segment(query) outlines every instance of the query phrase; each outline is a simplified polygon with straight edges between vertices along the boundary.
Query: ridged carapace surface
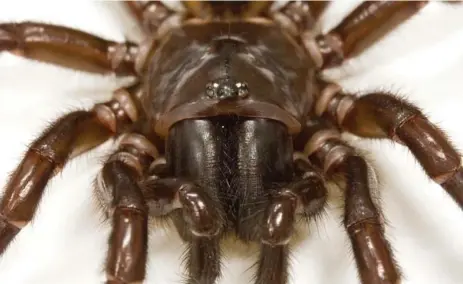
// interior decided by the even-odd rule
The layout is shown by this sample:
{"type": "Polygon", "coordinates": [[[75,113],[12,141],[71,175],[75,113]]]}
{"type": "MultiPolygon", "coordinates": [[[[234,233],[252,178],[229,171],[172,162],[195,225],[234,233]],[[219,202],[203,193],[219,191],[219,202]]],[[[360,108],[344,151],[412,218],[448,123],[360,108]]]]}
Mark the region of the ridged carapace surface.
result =
{"type": "Polygon", "coordinates": [[[147,113],[154,116],[157,132],[165,134],[171,125],[181,119],[196,118],[223,115],[233,115],[274,119],[287,125],[291,133],[299,133],[301,126],[301,122],[306,118],[313,103],[314,82],[315,67],[301,46],[283,30],[274,23],[269,21],[245,22],[234,20],[228,22],[220,21],[188,23],[171,31],[171,33],[160,39],[159,45],[149,65],[147,88],[147,95],[144,105],[148,107],[147,113]],[[248,95],[243,98],[238,97],[224,100],[220,98],[207,96],[206,87],[208,83],[218,82],[228,79],[233,83],[240,82],[247,85],[248,95]]]}

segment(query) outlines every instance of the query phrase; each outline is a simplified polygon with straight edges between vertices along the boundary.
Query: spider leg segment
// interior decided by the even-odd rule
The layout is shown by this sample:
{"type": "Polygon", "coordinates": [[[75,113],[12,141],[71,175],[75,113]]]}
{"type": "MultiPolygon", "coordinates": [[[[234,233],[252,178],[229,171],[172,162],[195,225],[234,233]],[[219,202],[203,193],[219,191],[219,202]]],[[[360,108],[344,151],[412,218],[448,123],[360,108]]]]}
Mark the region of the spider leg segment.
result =
{"type": "Polygon", "coordinates": [[[68,159],[88,151],[104,142],[116,134],[121,132],[137,119],[137,112],[132,97],[124,88],[115,92],[114,98],[108,102],[96,105],[91,111],[75,111],[60,118],[56,121],[32,143],[20,164],[13,173],[6,186],[5,192],[0,201],[0,255],[6,247],[23,226],[32,219],[47,183],[66,163],[68,159]]]}
{"type": "Polygon", "coordinates": [[[166,29],[162,26],[166,24],[164,23],[173,22],[168,19],[173,19],[177,11],[172,10],[160,1],[124,1],[126,5],[136,19],[139,25],[144,31],[146,35],[154,35],[157,33],[161,33],[166,29]]]}
{"type": "Polygon", "coordinates": [[[304,131],[311,136],[305,146],[304,152],[314,164],[324,169],[325,175],[336,181],[340,175],[343,179],[345,191],[344,224],[351,242],[360,278],[363,284],[385,284],[398,283],[400,279],[399,269],[395,263],[390,246],[385,236],[380,212],[376,205],[371,198],[369,176],[369,170],[365,159],[356,153],[355,149],[343,142],[340,137],[340,133],[328,123],[320,119],[307,121],[304,131]]]}
{"type": "Polygon", "coordinates": [[[219,241],[224,226],[223,215],[215,201],[198,185],[182,178],[172,177],[164,158],[159,157],[157,149],[148,139],[139,134],[129,134],[122,139],[120,149],[110,157],[97,180],[98,186],[96,190],[97,198],[107,214],[112,220],[113,226],[110,239],[106,265],[107,283],[133,283],[142,281],[145,276],[147,241],[147,218],[171,218],[180,234],[188,244],[187,259],[188,283],[214,283],[220,275],[220,252],[219,241]],[[124,242],[128,238],[130,242],[124,242]]]}
{"type": "MultiPolygon", "coordinates": [[[[182,218],[176,224],[182,236],[186,238],[189,244],[187,255],[187,262],[189,278],[188,283],[214,283],[220,275],[220,258],[219,237],[223,227],[223,222],[221,216],[212,200],[199,186],[181,179],[150,175],[146,178],[148,165],[146,161],[158,156],[156,154],[146,157],[140,156],[143,152],[136,150],[136,146],[125,143],[124,147],[112,156],[105,166],[102,173],[102,181],[98,189],[100,200],[111,205],[110,213],[113,217],[113,228],[107,262],[108,283],[131,283],[144,280],[145,273],[147,242],[147,216],[157,218],[164,216],[182,218]],[[130,214],[122,215],[131,210],[139,214],[137,218],[130,219],[130,214]],[[134,241],[127,244],[121,241],[128,237],[134,241]],[[145,158],[144,164],[138,160],[145,158]]],[[[142,137],[135,138],[152,148],[153,146],[148,140],[142,137]]],[[[154,160],[153,165],[158,164],[161,159],[154,160]]]]}
{"type": "Polygon", "coordinates": [[[299,177],[294,181],[279,190],[272,196],[264,214],[261,237],[261,250],[258,265],[258,269],[256,277],[256,284],[272,283],[272,284],[283,283],[287,283],[288,279],[288,257],[289,249],[288,244],[292,234],[295,223],[296,215],[299,214],[306,218],[310,218],[321,212],[325,204],[327,194],[323,179],[320,173],[300,154],[295,156],[294,163],[299,177]]]}
{"type": "Polygon", "coordinates": [[[317,22],[321,15],[327,7],[331,1],[290,1],[280,8],[275,11],[270,12],[270,17],[278,23],[292,35],[297,37],[302,33],[307,30],[312,30],[317,22]]]}
{"type": "Polygon", "coordinates": [[[186,256],[188,279],[187,283],[215,283],[216,279],[220,276],[220,253],[219,240],[225,223],[223,219],[223,214],[213,199],[199,185],[177,178],[163,178],[151,180],[149,178],[143,183],[150,209],[150,216],[157,217],[171,215],[180,234],[189,244],[188,250],[186,256]]]}
{"type": "Polygon", "coordinates": [[[330,117],[344,130],[361,137],[372,138],[389,138],[408,147],[419,162],[428,176],[443,187],[459,206],[463,208],[463,170],[461,166],[461,156],[442,131],[432,124],[418,108],[402,99],[399,99],[388,93],[371,93],[358,98],[341,92],[324,92],[319,100],[324,102],[319,109],[319,115],[325,112],[330,117]]]}
{"type": "Polygon", "coordinates": [[[383,225],[380,219],[380,215],[379,210],[372,201],[369,187],[368,172],[367,164],[363,158],[359,156],[351,154],[339,165],[336,171],[340,173],[344,173],[346,176],[344,224],[349,236],[362,283],[367,283],[371,284],[376,283],[398,283],[400,280],[400,272],[394,260],[390,245],[385,237],[383,225]]]}
{"type": "Polygon", "coordinates": [[[106,266],[107,284],[137,283],[143,280],[145,276],[147,253],[148,225],[148,208],[143,194],[138,182],[140,181],[151,162],[159,156],[157,149],[146,138],[139,134],[132,133],[124,136],[120,143],[119,149],[109,157],[102,170],[101,174],[98,178],[98,187],[96,191],[99,201],[110,217],[112,222],[112,229],[109,241],[109,249],[107,255],[106,266]]]}
{"type": "Polygon", "coordinates": [[[426,2],[420,1],[409,2],[405,1],[365,1],[355,9],[334,28],[325,34],[319,35],[315,35],[309,31],[303,32],[301,38],[303,43],[319,68],[323,69],[341,65],[343,61],[357,55],[383,37],[388,33],[415,14],[426,5],[426,2]]]}
{"type": "Polygon", "coordinates": [[[135,75],[143,66],[145,58],[137,45],[130,42],[125,42],[121,43],[107,40],[98,37],[81,31],[65,27],[33,22],[23,22],[21,23],[8,23],[0,24],[0,51],[8,51],[17,55],[32,59],[55,64],[69,68],[83,71],[101,73],[113,72],[119,76],[135,75]]]}

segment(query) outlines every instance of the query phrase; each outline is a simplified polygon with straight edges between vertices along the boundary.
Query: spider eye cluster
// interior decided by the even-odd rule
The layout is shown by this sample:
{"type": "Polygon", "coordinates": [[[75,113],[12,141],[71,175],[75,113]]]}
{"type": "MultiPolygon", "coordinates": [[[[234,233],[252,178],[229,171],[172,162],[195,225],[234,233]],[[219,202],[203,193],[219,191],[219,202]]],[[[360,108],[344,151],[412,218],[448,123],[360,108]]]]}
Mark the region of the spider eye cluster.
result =
{"type": "Polygon", "coordinates": [[[208,83],[206,86],[206,94],[207,98],[224,100],[227,99],[242,98],[246,97],[249,93],[247,83],[243,82],[236,81],[229,78],[221,78],[208,83]]]}

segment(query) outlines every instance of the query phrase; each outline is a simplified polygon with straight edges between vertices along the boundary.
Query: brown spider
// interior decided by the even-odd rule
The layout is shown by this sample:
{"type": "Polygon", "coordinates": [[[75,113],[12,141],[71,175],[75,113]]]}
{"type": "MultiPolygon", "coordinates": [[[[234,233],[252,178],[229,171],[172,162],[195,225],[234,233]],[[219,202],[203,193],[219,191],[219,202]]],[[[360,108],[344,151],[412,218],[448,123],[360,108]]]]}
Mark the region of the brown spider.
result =
{"type": "Polygon", "coordinates": [[[338,65],[372,43],[388,30],[377,31],[377,25],[391,28],[399,23],[412,14],[423,5],[418,3],[363,3],[333,30],[324,35],[314,36],[313,24],[327,3],[292,3],[270,12],[268,3],[260,2],[238,5],[220,4],[211,6],[196,2],[185,3],[187,10],[181,15],[156,2],[145,4],[129,3],[147,33],[156,36],[146,44],[120,43],[109,42],[71,29],[35,23],[0,24],[0,48],[28,57],[86,71],[112,71],[119,75],[134,75],[140,77],[139,83],[117,91],[111,101],[96,105],[92,111],[77,111],[62,117],[36,140],[11,178],[0,206],[2,217],[0,237],[3,250],[24,224],[31,220],[48,179],[63,167],[67,160],[102,143],[112,137],[121,136],[120,149],[108,158],[96,187],[97,196],[113,224],[106,267],[109,283],[131,283],[143,280],[145,271],[148,217],[170,216],[183,240],[190,244],[188,252],[188,278],[191,283],[214,283],[220,272],[219,239],[232,230],[242,240],[262,243],[256,283],[286,283],[288,246],[296,216],[314,217],[322,210],[326,197],[324,179],[341,178],[345,184],[345,226],[350,236],[362,283],[396,283],[400,277],[384,235],[379,211],[370,197],[367,164],[358,152],[340,139],[340,131],[350,132],[362,137],[391,138],[408,146],[430,177],[442,185],[458,204],[462,204],[460,157],[441,133],[413,106],[386,93],[374,93],[358,98],[342,92],[337,85],[325,82],[315,76],[318,70],[338,65]]]}

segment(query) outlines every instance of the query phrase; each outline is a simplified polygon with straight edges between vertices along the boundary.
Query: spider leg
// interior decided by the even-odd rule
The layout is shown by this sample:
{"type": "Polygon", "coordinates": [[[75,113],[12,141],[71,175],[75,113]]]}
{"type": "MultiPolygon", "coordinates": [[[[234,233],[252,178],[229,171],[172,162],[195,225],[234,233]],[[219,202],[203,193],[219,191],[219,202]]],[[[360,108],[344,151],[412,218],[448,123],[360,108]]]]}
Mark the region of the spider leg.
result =
{"type": "Polygon", "coordinates": [[[56,64],[68,68],[90,72],[102,73],[113,72],[118,75],[124,76],[131,75],[136,75],[143,67],[145,57],[144,53],[139,51],[144,48],[130,42],[117,42],[106,40],[88,33],[65,27],[47,24],[32,22],[24,22],[20,23],[4,23],[0,24],[0,51],[8,51],[17,55],[31,59],[56,64]]]}
{"type": "Polygon", "coordinates": [[[275,11],[270,12],[270,17],[274,19],[282,27],[293,36],[298,36],[305,31],[313,29],[316,23],[322,14],[330,3],[330,1],[290,1],[275,11]]]}
{"type": "Polygon", "coordinates": [[[270,204],[268,205],[264,214],[261,237],[261,250],[258,265],[258,269],[256,277],[256,284],[281,284],[288,283],[288,254],[289,250],[288,246],[297,214],[301,214],[305,217],[312,217],[322,210],[326,201],[326,190],[322,176],[317,171],[302,154],[295,155],[294,163],[299,177],[294,181],[285,187],[278,190],[271,198],[270,204]]]}
{"type": "Polygon", "coordinates": [[[224,226],[223,213],[216,201],[207,194],[200,186],[185,180],[177,178],[159,178],[151,179],[149,178],[142,183],[150,209],[150,216],[159,217],[164,215],[173,217],[180,234],[188,241],[189,245],[186,257],[187,257],[188,283],[195,283],[210,284],[215,283],[216,279],[220,276],[220,255],[219,239],[224,226]],[[180,216],[181,220],[175,219],[180,216]]]}
{"type": "Polygon", "coordinates": [[[151,162],[158,158],[159,154],[156,147],[142,135],[135,133],[125,135],[122,139],[118,150],[111,155],[105,164],[98,178],[96,193],[99,201],[111,219],[112,225],[106,262],[107,284],[121,284],[142,282],[145,277],[147,256],[148,224],[148,207],[139,182],[144,176],[151,162]]]}
{"type": "Polygon", "coordinates": [[[355,9],[335,27],[325,34],[316,36],[309,31],[305,32],[301,35],[302,41],[316,63],[321,69],[333,67],[341,65],[343,61],[357,55],[383,37],[388,33],[415,14],[426,5],[426,1],[416,1],[412,2],[402,1],[365,1],[355,9]]]}
{"type": "Polygon", "coordinates": [[[394,260],[390,245],[385,237],[380,211],[371,198],[368,166],[364,158],[357,154],[355,149],[343,142],[340,137],[340,133],[328,123],[320,119],[316,119],[307,122],[304,130],[310,137],[304,148],[304,152],[314,164],[324,169],[325,174],[330,178],[337,181],[339,177],[343,178],[345,193],[344,224],[351,242],[360,278],[363,284],[394,284],[400,282],[400,275],[399,270],[394,260]]]}
{"type": "Polygon", "coordinates": [[[326,111],[328,116],[335,120],[342,129],[358,136],[369,138],[389,138],[408,147],[419,162],[428,176],[443,187],[459,206],[463,208],[463,170],[461,166],[461,156],[443,132],[430,122],[422,112],[415,106],[388,93],[371,93],[358,98],[341,92],[333,92],[323,97],[323,93],[320,102],[319,115],[326,111]]]}
{"type": "Polygon", "coordinates": [[[0,201],[0,255],[6,247],[23,226],[32,219],[47,183],[65,164],[67,160],[91,149],[101,144],[116,134],[122,131],[137,119],[137,111],[130,94],[124,88],[115,92],[114,98],[108,102],[96,105],[91,111],[76,111],[63,116],[56,121],[33,142],[19,165],[15,170],[6,184],[6,189],[0,201]]]}
{"type": "Polygon", "coordinates": [[[151,35],[155,35],[158,33],[162,34],[165,29],[165,25],[162,24],[169,23],[168,19],[179,13],[176,11],[174,11],[165,5],[160,1],[124,1],[126,6],[132,13],[136,19],[139,25],[144,31],[147,36],[151,35]]]}

